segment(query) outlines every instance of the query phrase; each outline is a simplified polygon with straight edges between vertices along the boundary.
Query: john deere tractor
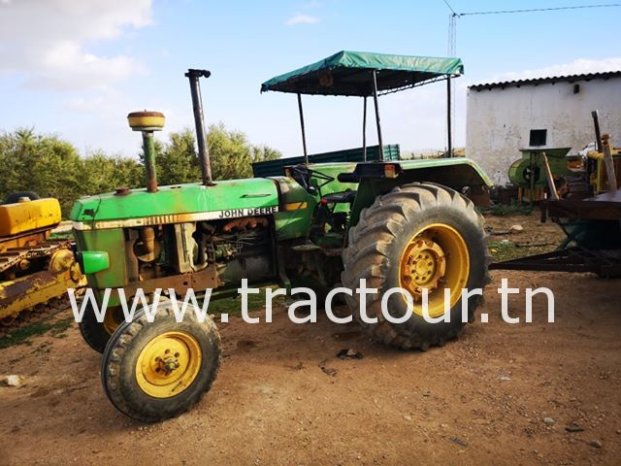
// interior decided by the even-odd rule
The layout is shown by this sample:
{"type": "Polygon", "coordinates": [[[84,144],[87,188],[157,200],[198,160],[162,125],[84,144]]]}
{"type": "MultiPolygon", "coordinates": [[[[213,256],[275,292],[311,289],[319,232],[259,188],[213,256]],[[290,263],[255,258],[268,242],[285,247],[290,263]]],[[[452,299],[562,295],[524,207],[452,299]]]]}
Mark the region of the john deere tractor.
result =
{"type": "MultiPolygon", "coordinates": [[[[363,325],[376,340],[403,349],[426,349],[455,338],[463,327],[461,289],[483,288],[487,282],[487,251],[482,220],[474,205],[487,203],[490,182],[475,163],[462,157],[453,159],[449,134],[447,157],[433,160],[400,160],[397,146],[383,145],[377,97],[383,94],[443,80],[447,84],[449,110],[451,80],[464,72],[461,59],[406,56],[342,51],[318,62],[267,81],[260,90],[296,93],[299,107],[304,153],[301,157],[254,165],[255,172],[264,176],[251,179],[212,181],[198,80],[210,77],[210,71],[190,69],[186,74],[191,88],[202,182],[158,187],[154,162],[153,133],[163,127],[164,116],[156,112],[138,112],[128,115],[131,128],[142,132],[147,176],[146,189],[125,190],[79,199],[71,213],[81,266],[101,305],[107,288],[123,291],[125,297],[135,296],[140,290],[150,297],[159,289],[173,289],[178,296],[189,290],[213,290],[212,298],[234,294],[244,278],[252,285],[312,286],[320,297],[339,285],[355,291],[364,278],[368,287],[379,289],[379,295],[344,295],[355,319],[362,321],[361,309],[379,321],[363,325]],[[301,95],[359,96],[363,101],[363,148],[324,154],[307,154],[301,95]],[[380,307],[382,292],[398,286],[412,295],[412,306],[401,294],[393,294],[388,301],[390,315],[406,318],[398,325],[383,316],[380,307]],[[449,289],[450,322],[429,323],[422,317],[422,296],[427,288],[430,317],[444,315],[444,290],[449,289]],[[379,146],[366,146],[367,98],[373,99],[379,146]]],[[[187,313],[182,322],[176,322],[170,301],[165,301],[152,323],[142,311],[130,323],[123,320],[120,298],[114,293],[108,295],[108,312],[102,322],[88,309],[79,327],[88,345],[103,353],[101,370],[103,386],[110,400],[122,412],[141,421],[152,422],[176,416],[192,407],[209,389],[217,374],[220,357],[220,341],[214,321],[199,322],[194,313],[187,313]]],[[[482,297],[475,295],[468,298],[470,318],[482,297]]]]}

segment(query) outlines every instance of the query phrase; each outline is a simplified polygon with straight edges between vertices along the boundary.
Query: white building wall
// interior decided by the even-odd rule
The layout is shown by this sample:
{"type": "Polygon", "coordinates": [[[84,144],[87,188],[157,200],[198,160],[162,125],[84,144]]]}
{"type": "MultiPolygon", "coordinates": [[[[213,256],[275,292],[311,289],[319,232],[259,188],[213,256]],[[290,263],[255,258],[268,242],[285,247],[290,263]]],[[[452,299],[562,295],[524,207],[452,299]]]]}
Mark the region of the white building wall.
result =
{"type": "Polygon", "coordinates": [[[495,183],[504,185],[508,180],[508,170],[512,162],[520,158],[519,149],[529,146],[530,129],[547,129],[547,147],[572,147],[571,153],[576,153],[589,143],[595,141],[591,111],[597,109],[599,113],[601,132],[610,134],[615,145],[621,146],[621,77],[611,77],[607,79],[594,79],[587,81],[544,83],[536,85],[526,85],[477,90],[469,89],[467,97],[466,153],[468,157],[478,162],[495,183]],[[580,84],[580,91],[574,94],[574,84],[580,84]]]}

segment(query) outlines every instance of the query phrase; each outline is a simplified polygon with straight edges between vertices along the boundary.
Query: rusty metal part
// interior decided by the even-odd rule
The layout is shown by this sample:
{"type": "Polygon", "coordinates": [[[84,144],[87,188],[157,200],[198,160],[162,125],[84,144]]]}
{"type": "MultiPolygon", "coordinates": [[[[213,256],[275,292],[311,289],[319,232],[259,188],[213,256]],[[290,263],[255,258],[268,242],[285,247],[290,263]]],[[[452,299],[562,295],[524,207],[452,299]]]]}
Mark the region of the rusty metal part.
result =
{"type": "Polygon", "coordinates": [[[575,247],[555,251],[491,264],[488,269],[493,270],[545,271],[576,272],[584,273],[588,272],[595,273],[603,277],[617,277],[621,276],[621,251],[617,250],[608,251],[604,250],[591,250],[575,247]]]}
{"type": "Polygon", "coordinates": [[[13,268],[18,266],[25,261],[33,262],[38,259],[52,256],[55,251],[62,249],[70,249],[71,241],[44,241],[33,245],[29,244],[22,246],[8,248],[0,253],[0,274],[4,273],[13,268]]]}
{"type": "Polygon", "coordinates": [[[553,218],[574,218],[594,220],[621,220],[621,190],[603,193],[591,198],[575,200],[571,199],[549,200],[543,204],[543,208],[547,211],[547,215],[553,218]]]}
{"type": "MultiPolygon", "coordinates": [[[[0,319],[0,337],[12,333],[17,329],[31,325],[35,322],[47,319],[51,315],[65,311],[71,306],[67,293],[65,295],[54,297],[43,303],[38,304],[29,308],[23,310],[19,313],[0,319]]],[[[76,289],[76,295],[80,300],[85,288],[81,287],[76,289]]]]}
{"type": "Polygon", "coordinates": [[[135,252],[137,258],[144,262],[152,262],[160,255],[161,249],[160,241],[157,241],[155,228],[149,226],[139,230],[139,241],[136,245],[135,252]]]}
{"type": "Polygon", "coordinates": [[[33,247],[10,248],[0,254],[0,277],[4,280],[0,282],[0,319],[4,319],[18,314],[22,311],[46,303],[55,298],[66,294],[67,288],[77,288],[85,285],[86,281],[80,270],[70,247],[70,241],[45,241],[33,247]]]}
{"type": "Polygon", "coordinates": [[[210,265],[200,271],[192,273],[186,273],[133,282],[124,287],[126,296],[133,296],[141,288],[145,294],[149,294],[154,292],[158,289],[168,290],[170,288],[175,289],[178,294],[186,293],[188,289],[192,288],[196,291],[201,291],[210,288],[215,289],[222,285],[222,281],[219,278],[218,272],[215,265],[210,265]]]}
{"type": "Polygon", "coordinates": [[[144,110],[129,113],[127,117],[129,125],[134,131],[158,131],[164,128],[165,121],[165,117],[163,113],[156,111],[150,111],[144,110]]]}
{"type": "Polygon", "coordinates": [[[230,232],[234,230],[238,230],[253,229],[259,227],[267,227],[269,222],[267,218],[261,217],[250,217],[246,218],[239,218],[225,224],[223,228],[223,232],[230,232]]]}
{"type": "Polygon", "coordinates": [[[49,227],[44,229],[31,231],[8,237],[0,237],[0,253],[3,253],[10,249],[21,248],[26,248],[33,247],[42,242],[47,240],[50,235],[50,231],[49,227]]]}

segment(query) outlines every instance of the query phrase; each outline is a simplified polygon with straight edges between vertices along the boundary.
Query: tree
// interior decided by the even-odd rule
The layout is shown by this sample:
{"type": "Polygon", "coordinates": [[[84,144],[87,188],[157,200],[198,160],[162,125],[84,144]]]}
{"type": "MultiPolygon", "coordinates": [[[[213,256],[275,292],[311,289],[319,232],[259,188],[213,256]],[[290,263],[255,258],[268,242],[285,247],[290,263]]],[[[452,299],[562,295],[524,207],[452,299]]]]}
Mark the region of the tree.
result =
{"type": "Polygon", "coordinates": [[[252,146],[251,151],[252,162],[258,162],[274,160],[281,158],[282,155],[280,151],[273,149],[266,145],[262,145],[258,146],[252,146]]]}
{"type": "Polygon", "coordinates": [[[59,199],[64,212],[68,212],[73,201],[80,195],[81,187],[79,179],[80,169],[80,159],[75,148],[70,143],[61,140],[55,136],[36,135],[33,129],[19,129],[11,134],[5,134],[0,137],[0,190],[3,197],[12,192],[21,191],[33,191],[44,197],[55,197],[59,199]]]}
{"type": "Polygon", "coordinates": [[[212,172],[214,179],[225,179],[246,178],[252,176],[252,170],[251,166],[252,160],[250,147],[245,134],[239,131],[228,131],[223,124],[210,125],[207,139],[211,162],[212,172]]]}
{"type": "MultiPolygon", "coordinates": [[[[232,130],[227,130],[223,123],[210,126],[207,136],[207,140],[213,179],[234,179],[252,177],[252,162],[278,159],[281,153],[267,145],[251,146],[243,132],[232,130]]],[[[196,182],[201,179],[200,169],[193,131],[186,129],[180,132],[173,132],[168,134],[168,141],[164,142],[156,141],[155,145],[156,155],[156,169],[159,184],[163,185],[196,182]]],[[[144,161],[144,154],[140,153],[140,158],[144,161]]]]}
{"type": "Polygon", "coordinates": [[[156,143],[156,161],[158,184],[166,185],[195,182],[200,180],[200,170],[197,156],[194,144],[194,138],[193,134],[190,130],[186,129],[182,131],[170,133],[168,142],[164,144],[160,143],[156,143]]]}
{"type": "MultiPolygon", "coordinates": [[[[59,199],[64,215],[67,216],[74,202],[81,196],[110,192],[119,187],[137,188],[145,185],[144,156],[140,153],[140,159],[106,154],[100,151],[82,158],[74,146],[56,136],[37,134],[33,128],[22,128],[9,133],[0,133],[0,199],[4,199],[10,193],[22,191],[35,191],[42,197],[51,197],[59,199]]],[[[251,163],[255,161],[272,160],[280,156],[279,152],[266,146],[251,146],[245,134],[239,131],[230,131],[221,123],[210,127],[207,138],[214,179],[246,178],[252,175],[251,163]]],[[[170,133],[166,142],[155,141],[157,176],[161,185],[197,182],[201,179],[193,132],[187,129],[182,131],[170,133]]]]}
{"type": "Polygon", "coordinates": [[[81,195],[90,195],[112,191],[119,187],[124,187],[135,188],[144,185],[144,170],[137,160],[119,156],[109,156],[102,152],[97,152],[81,160],[82,174],[80,179],[82,188],[81,195]]]}

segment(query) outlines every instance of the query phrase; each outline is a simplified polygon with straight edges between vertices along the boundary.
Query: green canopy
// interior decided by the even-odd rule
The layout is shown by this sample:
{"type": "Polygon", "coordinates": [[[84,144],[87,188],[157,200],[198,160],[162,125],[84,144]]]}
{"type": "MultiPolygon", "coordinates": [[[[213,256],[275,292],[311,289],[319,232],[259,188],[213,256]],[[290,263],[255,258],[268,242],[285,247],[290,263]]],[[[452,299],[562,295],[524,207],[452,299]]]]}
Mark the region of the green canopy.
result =
{"type": "Polygon", "coordinates": [[[313,64],[273,78],[263,83],[260,92],[273,91],[308,94],[358,96],[373,96],[373,85],[370,71],[377,70],[378,92],[385,93],[415,86],[463,74],[463,64],[460,58],[445,58],[412,56],[346,51],[342,51],[313,64]]]}

